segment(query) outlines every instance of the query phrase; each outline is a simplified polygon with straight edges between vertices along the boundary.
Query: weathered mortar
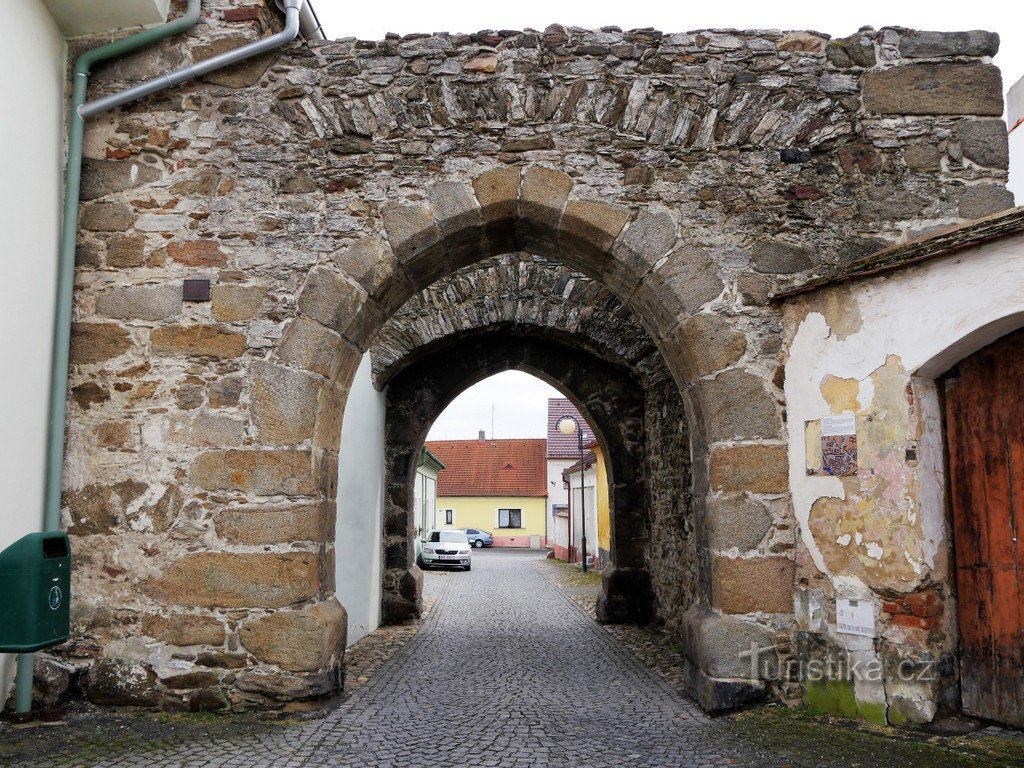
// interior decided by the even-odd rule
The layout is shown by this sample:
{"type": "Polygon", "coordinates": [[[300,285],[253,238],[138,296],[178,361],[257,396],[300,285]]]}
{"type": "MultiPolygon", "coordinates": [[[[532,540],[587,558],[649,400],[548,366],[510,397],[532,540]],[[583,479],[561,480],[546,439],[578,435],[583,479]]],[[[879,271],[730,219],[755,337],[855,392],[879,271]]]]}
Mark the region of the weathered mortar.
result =
{"type": "MultiPolygon", "coordinates": [[[[95,696],[114,701],[128,679],[144,683],[121,698],[169,707],[263,706],[336,688],[340,649],[317,672],[291,671],[247,626],[282,613],[305,632],[333,592],[331,525],[307,527],[299,544],[294,510],[315,508],[331,520],[342,404],[357,360],[388,316],[428,283],[482,257],[510,251],[541,252],[594,277],[636,315],[688,396],[695,518],[720,536],[722,504],[767,503],[777,524],[760,542],[715,543],[704,566],[699,599],[714,610],[743,613],[751,607],[730,601],[754,575],[774,612],[793,583],[787,564],[783,428],[777,311],[764,306],[767,293],[906,233],[1008,206],[999,152],[967,151],[980,116],[998,114],[1002,100],[988,50],[939,35],[907,52],[916,35],[890,28],[833,42],[809,33],[710,31],[679,34],[550,28],[544,32],[426,36],[294,46],[283,53],[160,95],[89,123],[79,259],[66,471],[65,522],[76,539],[76,639],[68,653],[114,659],[96,674],[95,696]],[[163,633],[157,620],[187,610],[189,619],[222,627],[222,643],[206,631],[194,645],[163,633]],[[284,377],[302,378],[304,432],[278,429],[296,403],[274,398],[284,377]],[[177,305],[173,294],[185,276],[215,281],[214,303],[177,305]],[[294,591],[270,600],[257,578],[277,568],[293,576],[294,591]],[[251,509],[278,541],[239,536],[239,521],[251,509]],[[171,654],[198,673],[187,690],[172,687],[171,654]],[[195,588],[197,607],[183,607],[170,586],[177,573],[195,588]]],[[[95,93],[104,93],[261,31],[266,22],[227,23],[220,1],[191,35],[97,71],[95,93]]],[[[718,648],[695,653],[702,674],[714,678],[718,648]]]]}

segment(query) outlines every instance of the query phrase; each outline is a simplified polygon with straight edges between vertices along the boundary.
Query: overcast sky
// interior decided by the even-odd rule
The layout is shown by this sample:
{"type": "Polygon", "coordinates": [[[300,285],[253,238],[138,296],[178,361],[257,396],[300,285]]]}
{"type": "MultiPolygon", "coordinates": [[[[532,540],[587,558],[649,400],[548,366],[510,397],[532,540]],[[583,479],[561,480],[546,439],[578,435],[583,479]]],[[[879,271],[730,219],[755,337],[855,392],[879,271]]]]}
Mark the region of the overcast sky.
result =
{"type": "MultiPolygon", "coordinates": [[[[485,29],[543,29],[551,23],[590,28],[613,25],[623,29],[653,27],[667,33],[707,28],[765,28],[820,31],[836,37],[848,36],[861,27],[905,26],[917,29],[951,31],[982,29],[999,32],[1002,46],[994,62],[1001,67],[1006,90],[1024,74],[1024,26],[1020,9],[1012,0],[971,2],[864,0],[857,2],[771,2],[744,0],[690,3],[661,0],[634,0],[628,3],[595,2],[591,0],[519,0],[502,3],[465,2],[458,0],[435,2],[393,0],[387,3],[366,5],[338,0],[312,0],[329,38],[354,37],[373,40],[383,39],[385,33],[473,32],[485,29]]],[[[522,372],[501,373],[471,388],[454,401],[433,426],[430,439],[470,439],[482,428],[491,436],[491,411],[494,406],[495,437],[544,437],[546,428],[546,400],[561,394],[543,382],[522,372]]]]}
{"type": "Polygon", "coordinates": [[[526,373],[515,371],[508,371],[491,377],[470,388],[452,402],[431,428],[428,439],[468,439],[477,437],[479,430],[485,430],[487,437],[507,438],[546,437],[547,399],[553,397],[563,397],[561,393],[546,383],[526,373]],[[492,433],[492,405],[494,417],[494,428],[492,433]]]}

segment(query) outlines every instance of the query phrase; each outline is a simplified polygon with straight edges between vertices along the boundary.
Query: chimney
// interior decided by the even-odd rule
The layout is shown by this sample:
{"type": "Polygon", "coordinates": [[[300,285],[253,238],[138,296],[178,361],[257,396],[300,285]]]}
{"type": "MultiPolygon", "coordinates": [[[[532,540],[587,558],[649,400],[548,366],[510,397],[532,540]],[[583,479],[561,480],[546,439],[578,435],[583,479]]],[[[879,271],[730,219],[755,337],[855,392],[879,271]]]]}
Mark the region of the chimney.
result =
{"type": "Polygon", "coordinates": [[[480,442],[484,442],[486,441],[485,432],[484,430],[479,430],[478,437],[478,438],[480,442]]]}

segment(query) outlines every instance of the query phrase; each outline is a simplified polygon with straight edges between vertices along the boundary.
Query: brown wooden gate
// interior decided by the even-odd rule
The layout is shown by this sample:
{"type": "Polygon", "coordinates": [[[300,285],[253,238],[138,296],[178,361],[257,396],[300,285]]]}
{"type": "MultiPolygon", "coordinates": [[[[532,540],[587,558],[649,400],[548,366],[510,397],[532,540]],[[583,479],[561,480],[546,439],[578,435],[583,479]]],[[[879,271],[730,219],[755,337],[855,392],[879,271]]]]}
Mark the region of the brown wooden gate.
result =
{"type": "Polygon", "coordinates": [[[961,362],[945,382],[950,495],[952,503],[961,641],[961,693],[963,710],[968,714],[1024,727],[1024,330],[1008,335],[961,362]]]}

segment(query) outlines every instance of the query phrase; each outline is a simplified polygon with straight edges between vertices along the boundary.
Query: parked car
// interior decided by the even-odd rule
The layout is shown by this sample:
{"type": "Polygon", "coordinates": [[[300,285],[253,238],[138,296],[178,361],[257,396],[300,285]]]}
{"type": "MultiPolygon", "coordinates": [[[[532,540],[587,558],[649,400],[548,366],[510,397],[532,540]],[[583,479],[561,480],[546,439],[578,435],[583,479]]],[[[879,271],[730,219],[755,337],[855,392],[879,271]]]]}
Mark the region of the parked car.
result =
{"type": "Polygon", "coordinates": [[[492,533],[482,530],[468,528],[464,530],[471,545],[476,548],[487,547],[493,546],[494,541],[492,533]]]}
{"type": "Polygon", "coordinates": [[[460,530],[432,530],[424,543],[420,557],[420,567],[424,568],[436,566],[458,566],[467,571],[471,570],[471,546],[465,532],[460,530]]]}

